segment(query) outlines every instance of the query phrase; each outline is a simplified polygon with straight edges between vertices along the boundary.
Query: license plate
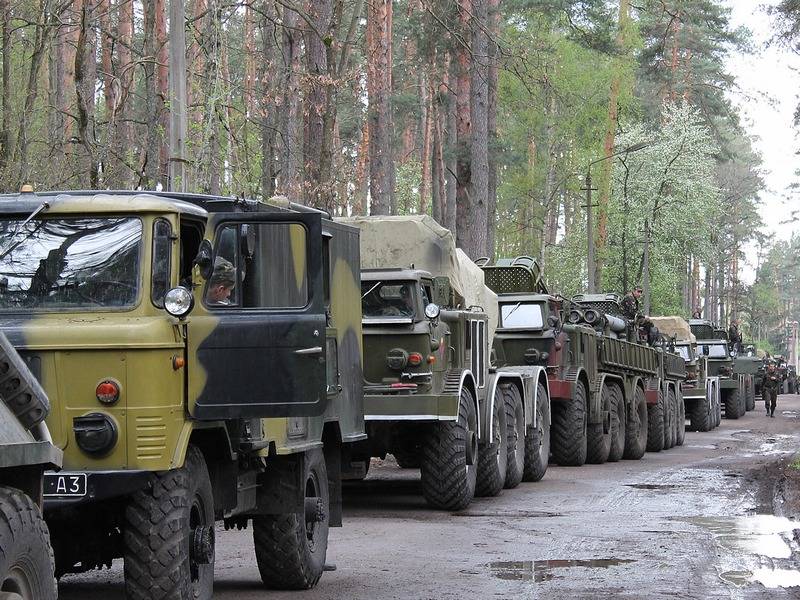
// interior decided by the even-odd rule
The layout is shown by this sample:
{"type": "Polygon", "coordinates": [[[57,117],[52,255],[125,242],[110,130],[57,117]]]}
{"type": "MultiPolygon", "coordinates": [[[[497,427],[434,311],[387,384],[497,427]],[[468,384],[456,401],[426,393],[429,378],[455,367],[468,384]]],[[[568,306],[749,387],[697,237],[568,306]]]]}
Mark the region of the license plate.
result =
{"type": "Polygon", "coordinates": [[[86,473],[67,473],[65,474],[44,474],[43,491],[45,497],[81,497],[86,495],[87,481],[86,473]]]}

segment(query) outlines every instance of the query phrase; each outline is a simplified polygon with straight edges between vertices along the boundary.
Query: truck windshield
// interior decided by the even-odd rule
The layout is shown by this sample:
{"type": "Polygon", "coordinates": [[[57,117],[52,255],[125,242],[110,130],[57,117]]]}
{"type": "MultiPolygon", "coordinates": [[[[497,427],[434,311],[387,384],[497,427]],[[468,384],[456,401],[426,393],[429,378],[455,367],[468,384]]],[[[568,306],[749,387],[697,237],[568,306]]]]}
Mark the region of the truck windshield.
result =
{"type": "Polygon", "coordinates": [[[364,281],[362,285],[362,313],[365,320],[374,319],[401,318],[405,320],[415,315],[415,289],[418,284],[413,282],[381,281],[364,281]]]}
{"type": "Polygon", "coordinates": [[[501,304],[501,327],[507,329],[540,329],[544,326],[542,309],[541,304],[516,302],[501,304]]]}
{"type": "Polygon", "coordinates": [[[708,352],[707,356],[710,358],[722,358],[720,359],[728,358],[727,350],[727,346],[724,344],[698,344],[698,354],[705,354],[703,348],[708,348],[708,352]]]}
{"type": "Polygon", "coordinates": [[[131,307],[138,297],[140,252],[142,244],[142,224],[140,219],[130,217],[110,218],[51,218],[34,220],[24,223],[23,219],[0,221],[0,310],[8,311],[31,310],[63,310],[131,307]]]}
{"type": "Polygon", "coordinates": [[[675,346],[675,352],[681,356],[685,361],[689,361],[693,359],[692,358],[690,350],[688,346],[675,346]]]}

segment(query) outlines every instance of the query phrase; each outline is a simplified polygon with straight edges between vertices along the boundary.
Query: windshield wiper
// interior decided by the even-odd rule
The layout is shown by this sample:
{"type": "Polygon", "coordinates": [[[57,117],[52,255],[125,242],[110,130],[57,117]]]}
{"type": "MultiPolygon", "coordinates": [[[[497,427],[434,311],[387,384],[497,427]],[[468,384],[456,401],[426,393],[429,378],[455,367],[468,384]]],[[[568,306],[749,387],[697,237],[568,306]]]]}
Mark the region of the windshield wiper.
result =
{"type": "Polygon", "coordinates": [[[504,316],[504,320],[511,316],[520,306],[521,305],[521,301],[520,301],[504,316]]]}
{"type": "MultiPolygon", "coordinates": [[[[11,237],[13,239],[20,231],[26,225],[38,215],[49,208],[50,204],[45,201],[34,210],[15,230],[11,237]]],[[[39,230],[39,226],[37,226],[25,236],[25,237],[15,244],[13,244],[7,249],[0,254],[0,261],[21,244],[28,239],[39,230]]]]}
{"type": "Polygon", "coordinates": [[[384,282],[379,281],[360,297],[362,300],[384,282]]]}

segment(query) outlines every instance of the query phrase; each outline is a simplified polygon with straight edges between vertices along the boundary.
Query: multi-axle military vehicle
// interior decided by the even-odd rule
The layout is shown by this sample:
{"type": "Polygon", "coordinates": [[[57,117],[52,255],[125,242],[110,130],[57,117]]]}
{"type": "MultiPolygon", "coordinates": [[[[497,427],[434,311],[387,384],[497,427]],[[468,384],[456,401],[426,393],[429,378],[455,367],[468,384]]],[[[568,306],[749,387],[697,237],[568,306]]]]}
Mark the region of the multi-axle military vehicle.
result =
{"type": "Polygon", "coordinates": [[[466,507],[475,495],[492,496],[523,481],[541,480],[548,465],[550,420],[547,377],[542,365],[496,368],[490,361],[497,309],[496,297],[484,284],[482,271],[462,252],[456,249],[452,235],[429,217],[356,217],[344,220],[361,229],[362,294],[365,390],[365,416],[369,438],[362,446],[363,460],[392,453],[402,467],[420,467],[423,494],[430,505],[451,511],[466,507]]]}
{"type": "Polygon", "coordinates": [[[676,353],[683,358],[686,370],[686,377],[681,386],[685,414],[689,419],[688,429],[694,431],[709,431],[719,425],[721,415],[719,377],[708,375],[708,359],[706,355],[698,353],[696,340],[690,329],[688,322],[681,317],[673,316],[671,317],[651,317],[651,321],[657,326],[660,332],[671,339],[676,353]]]}
{"type": "MultiPolygon", "coordinates": [[[[551,446],[553,461],[561,465],[578,466],[586,462],[597,463],[624,458],[639,459],[648,446],[648,399],[654,404],[658,399],[658,387],[650,389],[661,364],[655,349],[626,341],[624,334],[627,326],[625,321],[595,306],[610,297],[581,297],[576,304],[548,293],[537,263],[529,257],[499,260],[493,265],[483,264],[487,284],[497,293],[500,306],[500,321],[494,347],[499,365],[541,365],[547,369],[552,406],[551,446]]],[[[659,433],[660,439],[664,438],[663,428],[659,433]]]]}
{"type": "Polygon", "coordinates": [[[49,411],[48,398],[27,365],[4,335],[0,332],[0,598],[12,600],[56,600],[57,594],[53,555],[47,527],[41,515],[43,476],[45,469],[60,468],[62,453],[51,442],[50,435],[44,420],[49,411]]]}
{"type": "Polygon", "coordinates": [[[716,327],[712,322],[702,319],[689,319],[691,332],[696,336],[698,352],[708,358],[708,374],[719,378],[721,404],[724,409],[725,418],[732,419],[737,419],[746,413],[746,399],[748,384],[752,387],[752,378],[749,374],[741,373],[735,374],[733,370],[733,359],[731,355],[726,331],[716,327]]]}
{"type": "MultiPolygon", "coordinates": [[[[687,377],[683,359],[673,352],[667,341],[648,320],[643,321],[626,319],[621,306],[621,299],[616,293],[579,295],[571,299],[575,307],[567,318],[574,323],[587,323],[601,334],[597,339],[600,370],[622,378],[627,388],[635,392],[634,384],[643,383],[647,407],[647,451],[656,452],[684,443],[685,419],[681,388],[681,382],[687,377]]],[[[627,419],[636,427],[640,421],[634,415],[636,403],[632,401],[635,396],[628,394],[626,398],[627,419]]]]}
{"type": "Polygon", "coordinates": [[[215,521],[228,527],[253,526],[255,554],[262,579],[268,587],[298,589],[314,586],[324,569],[329,526],[341,525],[340,465],[351,444],[365,439],[362,398],[358,230],[331,221],[325,213],[279,200],[271,204],[239,199],[165,193],[67,192],[0,196],[2,246],[0,257],[0,325],[42,385],[53,407],[46,421],[56,446],[64,450],[64,470],[44,476],[45,515],[52,535],[57,574],[90,570],[123,556],[127,598],[210,598],[212,594],[215,521]]]}

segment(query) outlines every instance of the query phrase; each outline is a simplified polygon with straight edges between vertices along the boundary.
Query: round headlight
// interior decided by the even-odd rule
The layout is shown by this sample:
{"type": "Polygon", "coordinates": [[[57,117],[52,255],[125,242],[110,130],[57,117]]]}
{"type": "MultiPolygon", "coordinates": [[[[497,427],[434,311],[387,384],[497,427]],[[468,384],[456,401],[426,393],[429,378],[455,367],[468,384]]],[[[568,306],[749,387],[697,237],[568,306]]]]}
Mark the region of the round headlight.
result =
{"type": "Polygon", "coordinates": [[[170,290],[165,294],[164,301],[164,308],[170,315],[181,318],[186,316],[192,310],[194,303],[193,295],[187,288],[180,286],[170,290]]]}
{"type": "Polygon", "coordinates": [[[440,314],[440,308],[437,304],[433,303],[428,303],[425,308],[425,314],[427,318],[433,320],[438,318],[440,314]]]}
{"type": "Polygon", "coordinates": [[[583,314],[580,310],[574,309],[569,312],[568,321],[573,324],[579,323],[583,318],[583,314]]]}
{"type": "Polygon", "coordinates": [[[91,413],[85,416],[73,418],[73,429],[77,444],[85,453],[96,456],[103,456],[109,453],[116,444],[118,436],[116,424],[111,417],[103,413],[91,413]]]}

